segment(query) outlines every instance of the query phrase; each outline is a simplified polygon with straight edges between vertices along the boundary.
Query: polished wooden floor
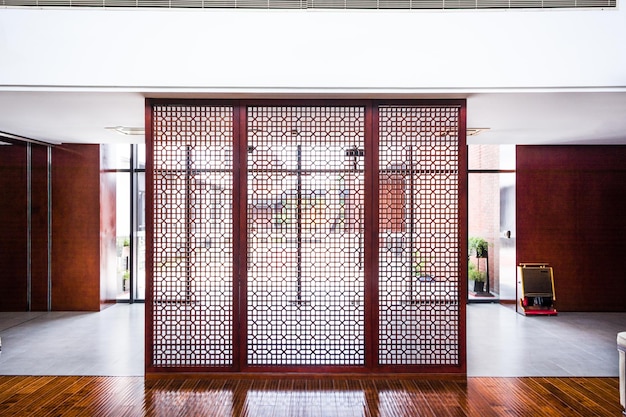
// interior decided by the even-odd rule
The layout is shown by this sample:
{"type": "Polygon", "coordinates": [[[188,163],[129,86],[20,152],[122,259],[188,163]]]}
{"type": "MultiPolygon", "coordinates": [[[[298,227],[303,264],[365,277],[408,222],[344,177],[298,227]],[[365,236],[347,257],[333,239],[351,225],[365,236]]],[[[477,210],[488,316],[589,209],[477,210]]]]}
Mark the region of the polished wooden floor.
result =
{"type": "Polygon", "coordinates": [[[558,416],[621,416],[617,378],[470,378],[466,379],[346,378],[341,377],[297,379],[289,378],[219,379],[146,379],[141,377],[21,376],[0,376],[0,416],[209,416],[213,417],[230,416],[306,416],[329,417],[374,416],[404,417],[431,416],[539,416],[543,417],[558,416]]]}

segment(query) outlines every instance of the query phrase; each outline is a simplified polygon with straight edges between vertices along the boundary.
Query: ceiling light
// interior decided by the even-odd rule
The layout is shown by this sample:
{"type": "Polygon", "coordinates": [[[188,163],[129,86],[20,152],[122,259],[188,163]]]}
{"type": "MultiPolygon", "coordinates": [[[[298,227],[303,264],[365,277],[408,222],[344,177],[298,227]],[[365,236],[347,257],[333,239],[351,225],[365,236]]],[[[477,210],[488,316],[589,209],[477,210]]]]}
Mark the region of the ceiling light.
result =
{"type": "Polygon", "coordinates": [[[466,133],[467,136],[476,136],[485,131],[490,130],[490,128],[467,128],[466,133]]]}
{"type": "Polygon", "coordinates": [[[124,135],[145,135],[145,129],[142,127],[134,127],[120,126],[116,126],[114,127],[106,127],[105,129],[114,131],[115,132],[124,135]]]}
{"type": "MultiPolygon", "coordinates": [[[[476,136],[485,131],[490,130],[490,128],[467,128],[466,131],[466,136],[476,136]]],[[[434,136],[442,137],[447,136],[456,136],[456,135],[458,131],[456,129],[452,130],[433,131],[434,136]]]]}
{"type": "Polygon", "coordinates": [[[10,145],[12,144],[7,142],[1,141],[0,142],[0,146],[9,145],[10,145]]]}

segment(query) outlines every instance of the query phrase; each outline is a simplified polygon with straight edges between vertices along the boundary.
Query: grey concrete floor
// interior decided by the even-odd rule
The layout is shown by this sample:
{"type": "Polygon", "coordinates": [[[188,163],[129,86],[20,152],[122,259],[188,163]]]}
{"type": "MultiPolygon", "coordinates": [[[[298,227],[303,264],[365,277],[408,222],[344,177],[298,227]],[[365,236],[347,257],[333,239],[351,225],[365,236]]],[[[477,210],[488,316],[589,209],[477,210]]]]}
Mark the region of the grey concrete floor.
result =
{"type": "Polygon", "coordinates": [[[80,375],[103,376],[144,376],[144,304],[117,304],[98,312],[54,312],[0,313],[0,336],[2,343],[2,352],[0,356],[0,375],[80,375]]]}
{"type": "Polygon", "coordinates": [[[626,331],[626,313],[580,313],[560,312],[555,316],[524,316],[515,312],[514,306],[503,306],[496,304],[469,304],[467,310],[468,376],[520,377],[529,376],[551,376],[560,377],[575,376],[588,377],[599,376],[618,377],[617,332],[626,331]]]}
{"type": "MultiPolygon", "coordinates": [[[[517,314],[512,307],[495,304],[470,304],[467,308],[467,352],[468,376],[491,376],[498,377],[521,376],[618,376],[617,333],[626,330],[626,313],[562,313],[549,317],[527,317],[517,314]]],[[[0,354],[0,375],[63,375],[144,376],[144,304],[118,304],[99,312],[54,312],[0,313],[0,336],[3,350],[0,354]]]]}

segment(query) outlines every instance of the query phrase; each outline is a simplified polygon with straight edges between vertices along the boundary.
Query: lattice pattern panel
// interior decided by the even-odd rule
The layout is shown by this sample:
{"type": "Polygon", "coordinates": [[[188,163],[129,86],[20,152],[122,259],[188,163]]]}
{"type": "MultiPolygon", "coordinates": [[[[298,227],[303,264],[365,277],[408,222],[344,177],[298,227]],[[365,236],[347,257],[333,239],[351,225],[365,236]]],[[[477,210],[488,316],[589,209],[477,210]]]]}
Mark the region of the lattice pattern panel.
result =
{"type": "Polygon", "coordinates": [[[233,109],[229,107],[193,106],[154,106],[153,111],[153,182],[154,208],[152,291],[153,319],[153,365],[163,367],[231,366],[232,362],[233,324],[232,267],[232,197],[233,109]]]}
{"type": "Polygon", "coordinates": [[[452,107],[417,107],[381,106],[379,110],[379,229],[380,235],[379,264],[379,363],[391,365],[456,365],[459,361],[459,277],[460,265],[458,154],[459,109],[452,107]]]}
{"type": "Polygon", "coordinates": [[[248,107],[248,206],[247,357],[248,365],[362,365],[364,361],[364,290],[363,249],[364,107],[248,107]]]}

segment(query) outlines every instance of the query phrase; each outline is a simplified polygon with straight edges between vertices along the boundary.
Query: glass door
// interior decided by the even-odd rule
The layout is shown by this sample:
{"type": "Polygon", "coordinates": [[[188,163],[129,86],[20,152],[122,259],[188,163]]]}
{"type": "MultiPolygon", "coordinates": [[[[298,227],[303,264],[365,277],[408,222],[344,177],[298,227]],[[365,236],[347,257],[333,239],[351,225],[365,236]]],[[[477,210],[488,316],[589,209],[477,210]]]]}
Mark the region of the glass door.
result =
{"type": "Polygon", "coordinates": [[[468,301],[473,302],[484,302],[515,299],[515,276],[516,272],[515,255],[515,147],[511,145],[469,145],[468,202],[468,301]]]}
{"type": "Polygon", "coordinates": [[[131,164],[132,174],[131,210],[133,235],[131,240],[132,246],[132,260],[131,265],[132,269],[130,279],[130,289],[133,295],[132,301],[144,301],[146,290],[146,276],[145,265],[146,243],[145,216],[146,205],[145,198],[146,194],[145,189],[145,165],[146,161],[145,150],[145,145],[141,144],[132,146],[132,160],[131,164]]]}
{"type": "Polygon", "coordinates": [[[145,250],[146,246],[145,233],[145,145],[112,145],[115,157],[116,193],[116,226],[117,264],[115,282],[117,302],[130,302],[143,301],[145,297],[145,250]]]}

